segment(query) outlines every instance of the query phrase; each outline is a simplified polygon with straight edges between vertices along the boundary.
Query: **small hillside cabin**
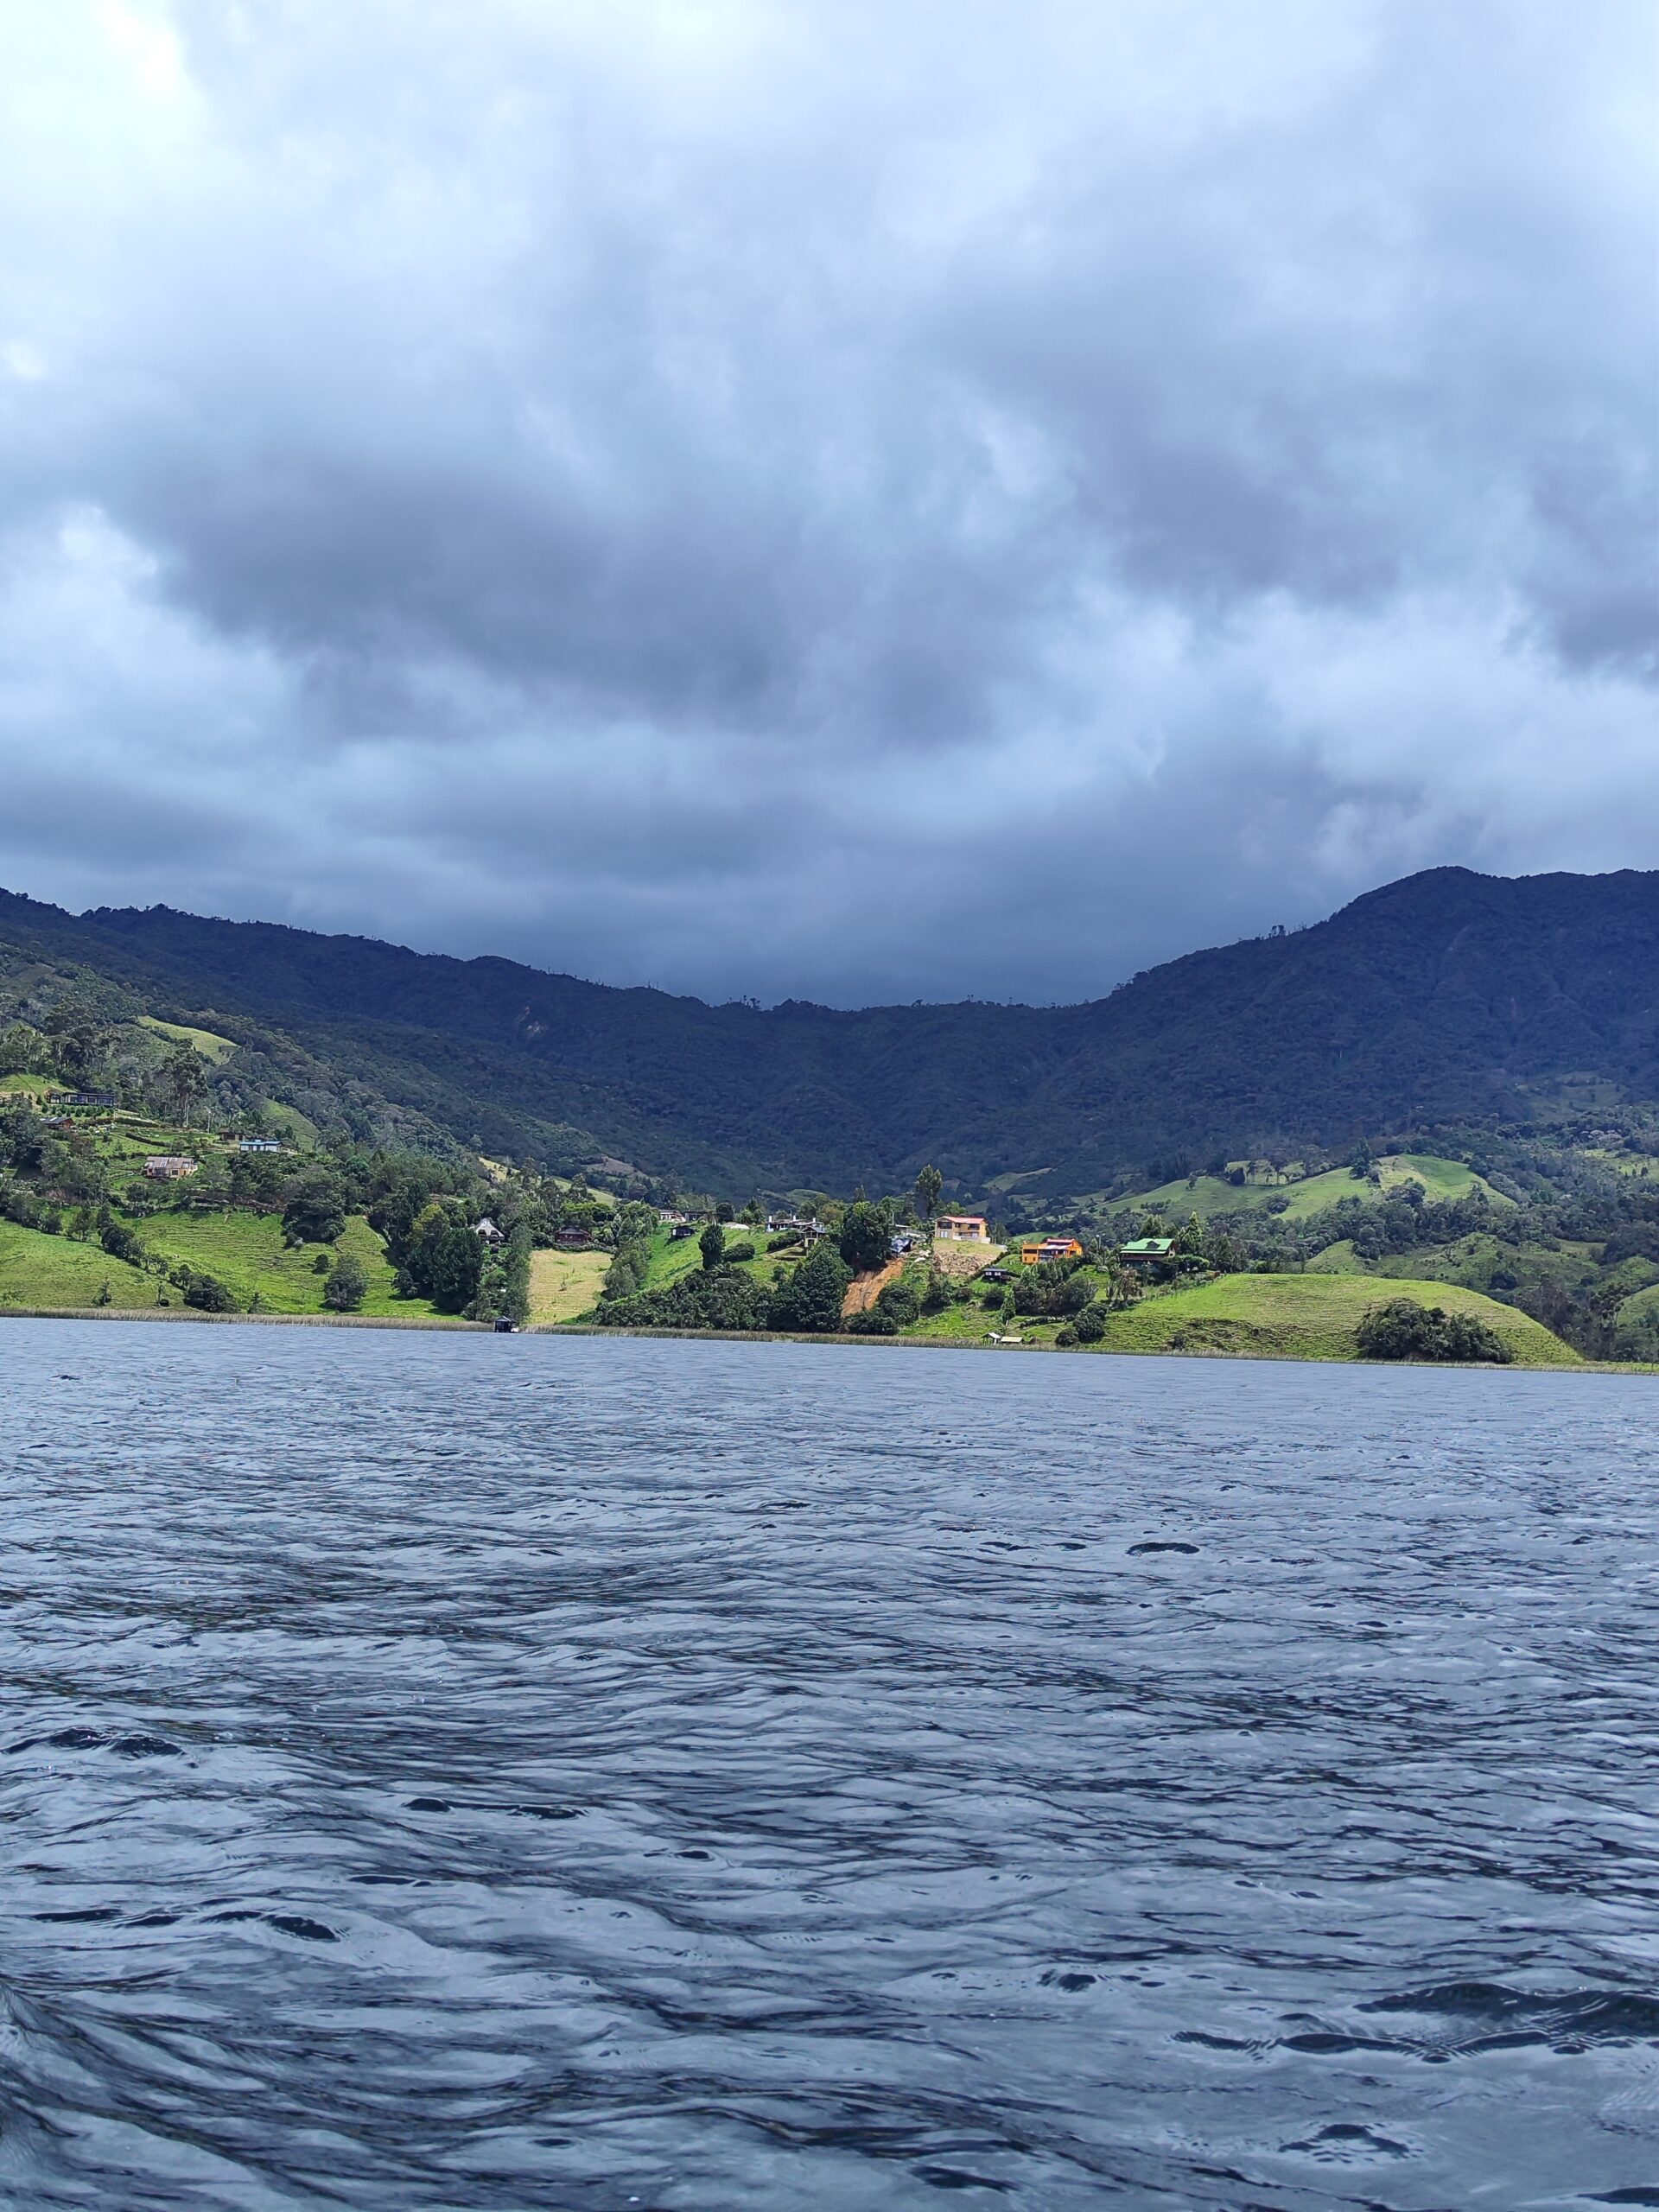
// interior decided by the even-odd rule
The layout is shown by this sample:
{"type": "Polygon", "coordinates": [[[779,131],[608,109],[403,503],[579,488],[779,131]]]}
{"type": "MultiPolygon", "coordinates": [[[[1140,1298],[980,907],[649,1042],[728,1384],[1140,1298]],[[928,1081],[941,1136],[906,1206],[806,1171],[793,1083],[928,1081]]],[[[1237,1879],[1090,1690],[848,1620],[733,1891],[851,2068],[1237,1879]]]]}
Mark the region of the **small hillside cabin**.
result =
{"type": "Polygon", "coordinates": [[[1027,1267],[1043,1262],[1082,1257],[1083,1245],[1074,1236],[1052,1235],[1043,1238],[1023,1239],[1020,1249],[1022,1262],[1027,1267]]]}
{"type": "Polygon", "coordinates": [[[945,1215],[938,1217],[936,1226],[936,1235],[940,1238],[951,1241],[988,1241],[988,1224],[986,1217],[945,1215]]]}
{"type": "Polygon", "coordinates": [[[146,1177],[155,1179],[181,1179],[197,1172],[198,1163],[194,1158],[172,1155],[156,1155],[145,1158],[143,1172],[146,1177]]]}
{"type": "Polygon", "coordinates": [[[283,1150],[281,1141],[274,1138],[255,1137],[241,1137],[237,1140],[237,1148],[241,1154],[278,1154],[283,1150]]]}
{"type": "Polygon", "coordinates": [[[1141,1238],[1126,1243],[1118,1248],[1117,1256],[1123,1263],[1130,1265],[1147,1265],[1170,1262],[1174,1255],[1173,1240],[1169,1238],[1141,1238]]]}
{"type": "Polygon", "coordinates": [[[505,1240],[503,1233],[489,1217],[482,1217],[475,1225],[475,1232],[486,1243],[493,1246],[501,1244],[505,1240]]]}

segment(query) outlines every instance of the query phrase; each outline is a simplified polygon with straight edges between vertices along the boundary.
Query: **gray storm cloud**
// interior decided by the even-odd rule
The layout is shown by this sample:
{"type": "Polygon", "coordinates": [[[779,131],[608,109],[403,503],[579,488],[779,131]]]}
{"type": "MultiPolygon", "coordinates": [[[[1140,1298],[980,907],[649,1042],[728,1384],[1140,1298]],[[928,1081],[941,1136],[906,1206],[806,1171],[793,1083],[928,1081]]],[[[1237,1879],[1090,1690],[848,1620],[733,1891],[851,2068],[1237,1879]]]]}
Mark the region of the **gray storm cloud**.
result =
{"type": "Polygon", "coordinates": [[[1659,864],[1656,732],[1653,218],[1659,73],[1645,4],[1342,0],[869,6],[438,4],[0,4],[10,61],[0,107],[0,882],[75,905],[158,899],[723,995],[1078,996],[1192,944],[1310,917],[1386,876],[1446,859],[1503,869],[1659,864]]]}

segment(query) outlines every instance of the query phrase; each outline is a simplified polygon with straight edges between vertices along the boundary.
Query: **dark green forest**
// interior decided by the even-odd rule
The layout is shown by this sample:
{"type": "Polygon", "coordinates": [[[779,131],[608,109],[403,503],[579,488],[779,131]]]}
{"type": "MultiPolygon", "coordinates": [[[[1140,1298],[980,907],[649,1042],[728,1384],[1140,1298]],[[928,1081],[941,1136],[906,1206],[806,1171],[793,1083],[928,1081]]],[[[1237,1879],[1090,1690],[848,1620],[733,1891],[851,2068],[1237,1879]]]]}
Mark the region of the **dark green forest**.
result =
{"type": "Polygon", "coordinates": [[[69,912],[0,893],[0,976],[79,976],[80,991],[222,1031],[241,1046],[248,1084],[362,1140],[444,1143],[536,1160],[551,1170],[618,1162],[734,1197],[760,1187],[903,1185],[930,1160],[962,1193],[1040,1171],[1053,1193],[1121,1186],[1205,1159],[1450,1123],[1511,1122],[1573,1109],[1659,1097],[1659,874],[1503,879],[1441,868],[1385,887],[1313,927],[1188,955],[1086,1004],[1054,1008],[966,1003],[838,1011],[805,1003],[712,1005],[652,990],[611,988],[492,958],[461,961],[358,938],[195,918],[164,908],[69,912]]]}

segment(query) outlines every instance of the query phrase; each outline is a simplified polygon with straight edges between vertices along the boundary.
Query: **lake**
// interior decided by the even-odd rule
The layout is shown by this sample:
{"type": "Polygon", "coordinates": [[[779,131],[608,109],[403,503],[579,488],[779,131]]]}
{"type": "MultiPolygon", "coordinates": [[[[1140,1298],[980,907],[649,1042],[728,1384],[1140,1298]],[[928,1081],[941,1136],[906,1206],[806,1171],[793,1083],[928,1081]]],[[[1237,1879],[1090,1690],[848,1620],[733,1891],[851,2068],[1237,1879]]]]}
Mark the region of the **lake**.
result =
{"type": "Polygon", "coordinates": [[[591,2208],[1231,2207],[1659,2207],[1659,1385],[1637,1378],[620,1340],[12,1321],[0,1326],[0,1461],[4,1484],[0,2202],[35,2208],[591,2208]]]}

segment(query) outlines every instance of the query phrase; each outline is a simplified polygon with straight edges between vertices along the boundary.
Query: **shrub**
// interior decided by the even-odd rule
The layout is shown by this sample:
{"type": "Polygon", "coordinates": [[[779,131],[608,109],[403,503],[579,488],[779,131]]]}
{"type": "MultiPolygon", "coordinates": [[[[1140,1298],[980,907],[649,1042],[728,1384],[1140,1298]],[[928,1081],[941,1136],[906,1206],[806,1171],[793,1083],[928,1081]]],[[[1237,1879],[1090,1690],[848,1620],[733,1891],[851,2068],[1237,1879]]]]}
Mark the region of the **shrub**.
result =
{"type": "Polygon", "coordinates": [[[1440,1363],[1510,1363],[1514,1355],[1510,1346],[1485,1323],[1471,1315],[1446,1313],[1440,1307],[1425,1307],[1411,1299],[1397,1298],[1370,1311],[1362,1319],[1356,1332],[1357,1347],[1364,1357],[1382,1360],[1416,1360],[1440,1363]]]}
{"type": "Polygon", "coordinates": [[[100,1237],[101,1246],[110,1256],[134,1264],[142,1263],[144,1255],[143,1246],[132,1229],[124,1224],[111,1221],[103,1229],[100,1237]]]}
{"type": "Polygon", "coordinates": [[[722,1264],[726,1239],[724,1227],[717,1221],[704,1226],[698,1241],[703,1271],[712,1273],[722,1264]]]}
{"type": "Polygon", "coordinates": [[[727,1247],[724,1255],[725,1264],[733,1265],[755,1258],[755,1247],[752,1242],[740,1241],[727,1247]]]}
{"type": "Polygon", "coordinates": [[[226,1313],[237,1310],[235,1299],[226,1286],[210,1274],[186,1267],[175,1268],[170,1280],[181,1291],[184,1305],[197,1310],[211,1313],[226,1313]]]}
{"type": "Polygon", "coordinates": [[[1110,1306],[1105,1300],[1096,1298],[1081,1309],[1070,1326],[1072,1334],[1077,1341],[1087,1344],[1099,1342],[1104,1338],[1110,1306]]]}
{"type": "Polygon", "coordinates": [[[876,1310],[900,1328],[912,1325],[920,1316],[923,1302],[919,1288],[912,1280],[902,1276],[881,1289],[875,1302],[876,1310]]]}
{"type": "Polygon", "coordinates": [[[360,1306],[368,1287],[368,1279],[360,1263],[348,1253],[341,1253],[335,1260],[325,1282],[322,1294],[324,1305],[331,1310],[341,1313],[355,1312],[360,1306]]]}

